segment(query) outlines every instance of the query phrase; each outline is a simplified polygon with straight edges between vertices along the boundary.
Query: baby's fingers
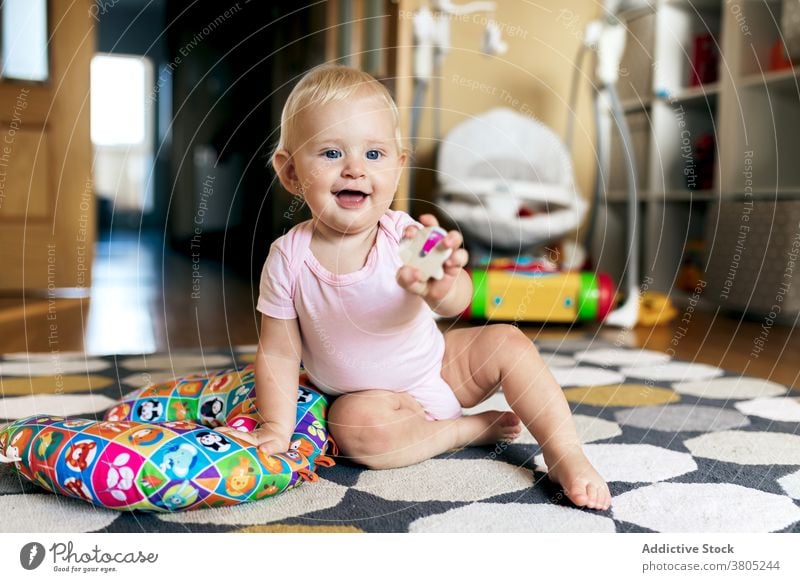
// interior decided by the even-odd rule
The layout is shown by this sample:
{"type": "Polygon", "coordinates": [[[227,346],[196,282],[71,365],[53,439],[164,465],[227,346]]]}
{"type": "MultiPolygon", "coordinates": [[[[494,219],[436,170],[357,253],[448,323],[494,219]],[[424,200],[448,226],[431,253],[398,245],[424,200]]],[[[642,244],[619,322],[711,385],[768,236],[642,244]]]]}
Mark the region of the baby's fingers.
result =
{"type": "Polygon", "coordinates": [[[452,254],[444,263],[444,268],[446,272],[463,268],[468,262],[468,252],[464,249],[457,249],[452,254]]]}
{"type": "Polygon", "coordinates": [[[399,285],[404,289],[412,293],[420,295],[424,294],[427,288],[426,282],[421,280],[421,274],[418,268],[406,265],[400,268],[397,273],[396,279],[399,285]]]}
{"type": "Polygon", "coordinates": [[[417,233],[420,229],[415,225],[409,225],[404,229],[403,238],[413,238],[417,233]]]}
{"type": "Polygon", "coordinates": [[[452,249],[456,249],[460,247],[463,241],[463,238],[460,232],[456,230],[453,230],[448,232],[446,236],[439,244],[444,247],[452,249]]]}
{"type": "Polygon", "coordinates": [[[226,435],[226,436],[240,440],[252,445],[257,445],[258,441],[255,435],[252,433],[243,432],[230,427],[217,427],[215,430],[226,435]]]}
{"type": "Polygon", "coordinates": [[[232,427],[226,426],[215,427],[216,432],[220,432],[226,434],[232,434],[236,435],[244,433],[244,431],[239,431],[239,430],[232,427]]]}
{"type": "Polygon", "coordinates": [[[258,447],[259,451],[267,455],[286,452],[287,446],[278,439],[270,435],[263,435],[259,430],[250,433],[239,431],[230,427],[218,427],[216,430],[236,439],[243,441],[252,446],[258,447]]]}
{"type": "Polygon", "coordinates": [[[266,441],[259,444],[258,448],[260,452],[266,455],[270,455],[287,452],[286,447],[281,445],[278,440],[274,439],[270,439],[266,441]]]}
{"type": "Polygon", "coordinates": [[[430,226],[439,226],[438,220],[436,218],[433,214],[426,214],[428,213],[420,215],[419,220],[420,223],[427,227],[430,226]]]}
{"type": "Polygon", "coordinates": [[[408,265],[404,265],[398,269],[396,277],[398,284],[405,289],[406,289],[415,283],[419,280],[419,270],[414,267],[408,265]]]}

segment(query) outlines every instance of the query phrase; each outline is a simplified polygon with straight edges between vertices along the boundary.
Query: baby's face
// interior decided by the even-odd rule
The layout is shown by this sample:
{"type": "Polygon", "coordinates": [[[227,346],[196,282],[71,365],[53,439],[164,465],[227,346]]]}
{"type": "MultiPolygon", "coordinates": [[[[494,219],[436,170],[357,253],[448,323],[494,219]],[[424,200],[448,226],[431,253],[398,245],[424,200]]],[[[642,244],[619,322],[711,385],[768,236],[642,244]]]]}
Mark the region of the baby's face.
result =
{"type": "Polygon", "coordinates": [[[312,106],[302,113],[297,126],[297,148],[292,157],[293,179],[302,190],[302,195],[324,234],[331,235],[362,232],[373,227],[390,206],[399,181],[405,158],[398,149],[392,115],[383,100],[379,96],[363,95],[344,100],[331,102],[323,106],[312,106]]]}

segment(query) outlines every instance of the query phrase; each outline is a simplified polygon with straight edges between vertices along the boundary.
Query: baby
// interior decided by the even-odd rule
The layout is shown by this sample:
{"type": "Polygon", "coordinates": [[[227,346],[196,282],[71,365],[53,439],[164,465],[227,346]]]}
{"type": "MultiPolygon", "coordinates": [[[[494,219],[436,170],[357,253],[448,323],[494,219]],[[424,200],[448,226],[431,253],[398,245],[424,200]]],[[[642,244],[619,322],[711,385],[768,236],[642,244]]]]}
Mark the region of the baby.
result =
{"type": "Polygon", "coordinates": [[[611,500],[607,484],[584,456],[564,394],[530,340],[515,326],[498,324],[440,332],[431,311],[446,317],[461,314],[472,298],[472,283],[464,270],[468,257],[459,232],[451,230],[439,244],[452,249],[441,280],[424,281],[416,268],[401,265],[398,244],[422,227],[438,224],[433,215],[422,215],[417,223],[404,212],[389,210],[408,155],[402,146],[397,107],[386,89],[370,75],[348,67],[324,66],[309,70],[292,91],[282,112],[280,141],[271,161],[283,186],[306,202],[313,218],[296,226],[272,244],[263,269],[257,307],[261,314],[261,331],[255,365],[257,404],[264,423],[254,432],[241,436],[268,454],[286,451],[294,427],[298,368],[301,359],[312,382],[323,392],[336,396],[328,413],[329,428],[343,456],[374,469],[401,467],[422,461],[454,448],[513,440],[520,434],[520,418],[542,448],[549,475],[577,506],[607,510],[611,500]],[[490,411],[466,417],[461,409],[475,406],[501,387],[513,412],[490,411]]]}

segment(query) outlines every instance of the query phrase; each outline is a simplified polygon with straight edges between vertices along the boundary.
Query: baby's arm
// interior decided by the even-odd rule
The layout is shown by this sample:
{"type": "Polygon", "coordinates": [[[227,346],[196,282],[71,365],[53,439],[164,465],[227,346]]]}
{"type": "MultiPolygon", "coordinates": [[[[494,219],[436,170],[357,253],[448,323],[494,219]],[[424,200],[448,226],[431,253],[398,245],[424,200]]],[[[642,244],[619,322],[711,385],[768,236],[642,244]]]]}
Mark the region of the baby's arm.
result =
{"type": "Polygon", "coordinates": [[[255,365],[256,404],[262,424],[251,433],[233,433],[239,438],[258,446],[264,454],[282,453],[288,451],[291,437],[294,430],[296,417],[298,374],[302,350],[301,338],[297,319],[278,319],[262,314],[261,329],[255,365]]]}
{"type": "Polygon", "coordinates": [[[298,383],[298,374],[302,350],[301,338],[297,319],[278,319],[262,314],[261,330],[255,366],[256,386],[256,404],[263,423],[259,429],[261,450],[268,454],[287,451],[295,427],[298,383]]]}
{"type": "Polygon", "coordinates": [[[451,267],[453,271],[458,270],[447,283],[450,287],[429,285],[428,293],[422,296],[434,312],[443,317],[454,317],[460,315],[469,305],[472,298],[473,289],[472,282],[468,274],[455,262],[445,266],[445,270],[451,267]]]}
{"type": "MultiPolygon", "coordinates": [[[[443,266],[444,274],[442,279],[425,281],[419,269],[408,265],[401,267],[397,274],[397,280],[401,287],[412,293],[420,295],[437,314],[446,317],[450,317],[458,315],[466,309],[472,298],[472,283],[470,278],[463,268],[468,263],[468,254],[465,249],[459,248],[462,242],[461,234],[457,231],[450,231],[438,245],[454,250],[443,266]]],[[[434,216],[429,214],[422,214],[419,221],[425,226],[438,226],[438,222],[434,216]]],[[[404,232],[404,238],[412,238],[418,230],[417,226],[409,225],[404,232]]]]}

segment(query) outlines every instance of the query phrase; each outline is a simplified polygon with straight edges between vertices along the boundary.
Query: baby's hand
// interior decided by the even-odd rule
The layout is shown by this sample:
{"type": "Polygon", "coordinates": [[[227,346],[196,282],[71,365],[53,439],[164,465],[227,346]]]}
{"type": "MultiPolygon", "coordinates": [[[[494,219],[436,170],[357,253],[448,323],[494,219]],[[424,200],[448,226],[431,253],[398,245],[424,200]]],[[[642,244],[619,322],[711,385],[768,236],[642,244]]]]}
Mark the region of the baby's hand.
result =
{"type": "Polygon", "coordinates": [[[289,450],[290,438],[286,436],[265,424],[260,426],[251,432],[243,432],[230,427],[220,427],[215,429],[231,437],[244,441],[258,447],[261,452],[266,455],[271,455],[277,453],[284,453],[289,450]]]}
{"type": "MultiPolygon", "coordinates": [[[[396,279],[399,285],[408,292],[419,295],[430,302],[437,303],[447,296],[462,269],[468,262],[468,254],[465,249],[459,248],[463,240],[462,236],[458,231],[452,230],[447,233],[446,237],[438,243],[438,247],[450,248],[453,252],[443,265],[444,276],[441,280],[432,279],[425,281],[419,269],[415,267],[404,265],[398,270],[396,279]]],[[[431,214],[420,215],[419,221],[425,226],[438,226],[438,220],[431,214]]],[[[419,229],[413,225],[409,225],[404,232],[404,238],[413,238],[419,229]]]]}

